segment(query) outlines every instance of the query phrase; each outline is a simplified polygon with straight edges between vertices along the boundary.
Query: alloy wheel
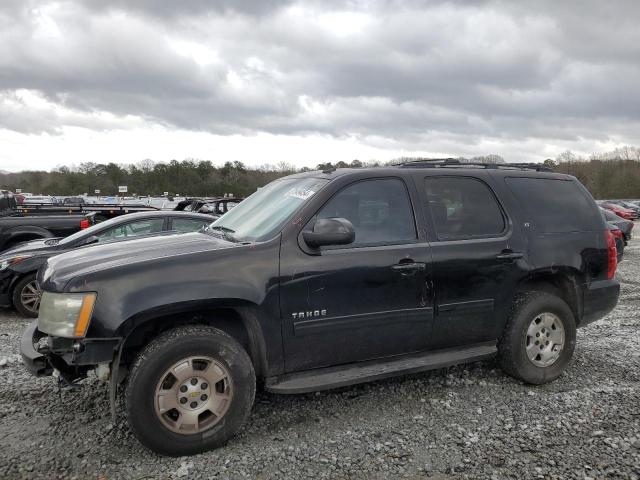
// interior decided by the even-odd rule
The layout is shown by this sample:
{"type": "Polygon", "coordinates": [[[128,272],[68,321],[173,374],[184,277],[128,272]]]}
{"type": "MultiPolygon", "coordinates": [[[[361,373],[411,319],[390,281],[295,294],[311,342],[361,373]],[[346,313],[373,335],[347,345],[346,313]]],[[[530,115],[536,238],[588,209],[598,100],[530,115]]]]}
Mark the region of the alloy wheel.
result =
{"type": "Polygon", "coordinates": [[[20,301],[23,307],[27,310],[34,313],[38,312],[42,294],[38,281],[34,280],[26,284],[25,284],[20,293],[20,301]]]}

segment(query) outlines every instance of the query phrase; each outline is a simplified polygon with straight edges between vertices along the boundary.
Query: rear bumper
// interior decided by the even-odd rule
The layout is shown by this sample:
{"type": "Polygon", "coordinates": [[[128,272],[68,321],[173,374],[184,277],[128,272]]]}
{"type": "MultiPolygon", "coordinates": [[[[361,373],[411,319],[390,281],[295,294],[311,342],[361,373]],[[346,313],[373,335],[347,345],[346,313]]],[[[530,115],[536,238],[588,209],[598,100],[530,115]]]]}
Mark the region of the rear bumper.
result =
{"type": "Polygon", "coordinates": [[[583,314],[579,327],[586,325],[602,318],[612,311],[617,304],[620,290],[620,285],[617,280],[613,279],[611,280],[593,281],[584,291],[583,314]]]}
{"type": "Polygon", "coordinates": [[[52,375],[53,368],[47,360],[47,358],[37,350],[35,346],[44,335],[37,330],[37,320],[34,320],[27,328],[24,332],[21,341],[20,351],[24,365],[31,374],[38,376],[52,375]]]}

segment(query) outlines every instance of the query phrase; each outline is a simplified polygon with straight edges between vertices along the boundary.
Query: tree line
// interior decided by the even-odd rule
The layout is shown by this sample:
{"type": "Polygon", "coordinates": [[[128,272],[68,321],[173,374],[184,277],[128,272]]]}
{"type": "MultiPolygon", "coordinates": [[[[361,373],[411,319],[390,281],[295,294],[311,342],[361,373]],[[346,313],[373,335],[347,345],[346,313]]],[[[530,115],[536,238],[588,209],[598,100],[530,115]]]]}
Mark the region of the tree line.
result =
{"type": "Polygon", "coordinates": [[[555,160],[548,159],[543,162],[555,171],[572,175],[579,179],[596,199],[640,199],[640,147],[625,146],[608,152],[593,154],[587,157],[576,154],[570,151],[566,151],[557,156],[555,160]]]}
{"type": "MultiPolygon", "coordinates": [[[[118,195],[118,186],[124,185],[128,186],[128,195],[148,195],[157,196],[167,192],[171,195],[206,196],[219,196],[225,194],[232,194],[238,197],[247,196],[274,179],[297,172],[313,170],[309,168],[299,168],[284,162],[274,165],[265,164],[259,167],[250,167],[239,161],[231,162],[218,166],[207,160],[186,159],[181,161],[173,160],[167,163],[157,163],[147,160],[131,165],[124,165],[113,163],[102,164],[87,162],[75,167],[59,167],[49,171],[26,171],[14,173],[0,173],[0,188],[14,191],[18,189],[29,193],[63,196],[86,194],[92,195],[98,189],[101,195],[118,195]]],[[[640,147],[623,147],[612,151],[593,155],[586,158],[569,151],[563,152],[554,159],[546,159],[543,163],[555,171],[576,176],[591,192],[597,198],[640,198],[640,147]]],[[[322,163],[313,168],[320,170],[349,167],[353,168],[382,166],[424,159],[417,157],[403,157],[386,162],[354,160],[350,162],[322,163]]],[[[488,155],[471,158],[458,157],[458,161],[503,164],[506,160],[498,155],[488,155]]]]}

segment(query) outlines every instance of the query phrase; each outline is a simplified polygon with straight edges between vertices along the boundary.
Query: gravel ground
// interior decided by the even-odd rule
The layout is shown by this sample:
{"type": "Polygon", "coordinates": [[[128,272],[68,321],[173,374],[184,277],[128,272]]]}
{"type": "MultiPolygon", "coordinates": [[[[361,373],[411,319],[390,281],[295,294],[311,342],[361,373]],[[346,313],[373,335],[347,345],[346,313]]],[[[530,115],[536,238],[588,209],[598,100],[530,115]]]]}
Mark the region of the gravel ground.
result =
{"type": "Polygon", "coordinates": [[[9,311],[0,311],[0,478],[97,478],[101,479],[192,478],[421,478],[445,479],[456,478],[580,478],[640,478],[640,261],[640,240],[628,246],[618,274],[623,290],[618,308],[606,318],[579,331],[575,357],[566,373],[552,384],[532,388],[503,375],[494,360],[317,394],[282,396],[258,393],[251,420],[226,447],[205,454],[177,459],[158,457],[140,446],[127,427],[121,412],[117,425],[111,425],[106,386],[88,379],[80,391],[58,391],[52,378],[37,379],[25,373],[18,354],[20,333],[29,322],[9,311]]]}

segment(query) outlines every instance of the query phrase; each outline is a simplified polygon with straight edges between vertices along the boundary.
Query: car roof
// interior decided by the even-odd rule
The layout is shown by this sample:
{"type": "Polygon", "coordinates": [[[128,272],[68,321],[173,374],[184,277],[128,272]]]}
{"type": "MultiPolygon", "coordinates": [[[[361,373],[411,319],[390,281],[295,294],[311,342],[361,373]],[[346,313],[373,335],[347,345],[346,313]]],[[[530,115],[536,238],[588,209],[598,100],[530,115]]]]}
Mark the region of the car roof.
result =
{"type": "Polygon", "coordinates": [[[133,220],[137,218],[169,217],[183,217],[200,218],[213,221],[212,215],[203,214],[192,212],[179,211],[167,210],[160,210],[158,211],[153,211],[135,212],[122,215],[116,218],[120,219],[133,220]]]}
{"type": "Polygon", "coordinates": [[[528,164],[506,164],[492,165],[458,164],[417,164],[406,163],[401,165],[380,167],[342,168],[311,171],[294,174],[282,178],[306,178],[311,177],[332,180],[349,175],[354,175],[365,178],[368,174],[384,175],[403,174],[403,173],[433,175],[447,175],[466,174],[510,176],[572,180],[573,176],[561,173],[554,172],[548,169],[537,170],[532,167],[527,167],[528,164]]]}

